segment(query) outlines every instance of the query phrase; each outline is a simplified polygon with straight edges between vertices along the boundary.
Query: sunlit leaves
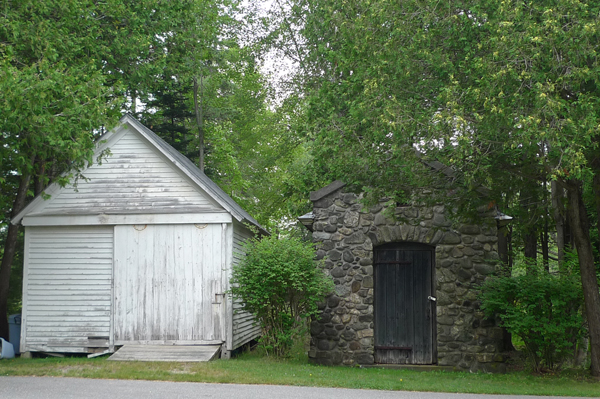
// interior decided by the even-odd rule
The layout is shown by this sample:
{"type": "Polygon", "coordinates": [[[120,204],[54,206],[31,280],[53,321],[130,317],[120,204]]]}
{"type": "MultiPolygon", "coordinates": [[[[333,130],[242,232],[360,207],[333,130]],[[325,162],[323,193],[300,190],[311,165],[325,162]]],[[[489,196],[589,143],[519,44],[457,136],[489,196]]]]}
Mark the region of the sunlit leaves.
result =
{"type": "MultiPolygon", "coordinates": [[[[315,0],[310,2],[304,34],[315,45],[308,60],[322,67],[323,73],[308,78],[311,125],[318,143],[315,149],[331,177],[360,181],[363,186],[384,186],[389,193],[406,181],[396,176],[410,159],[405,149],[416,146],[428,159],[437,159],[455,168],[465,186],[490,185],[490,194],[499,197],[501,192],[519,192],[519,185],[544,176],[578,178],[584,176],[599,131],[597,79],[600,73],[597,57],[600,21],[598,6],[576,0],[561,2],[548,1],[534,2],[486,0],[453,2],[451,7],[424,0],[393,2],[382,0],[365,3],[353,1],[315,0]]],[[[418,184],[428,184],[427,178],[418,184]]]]}

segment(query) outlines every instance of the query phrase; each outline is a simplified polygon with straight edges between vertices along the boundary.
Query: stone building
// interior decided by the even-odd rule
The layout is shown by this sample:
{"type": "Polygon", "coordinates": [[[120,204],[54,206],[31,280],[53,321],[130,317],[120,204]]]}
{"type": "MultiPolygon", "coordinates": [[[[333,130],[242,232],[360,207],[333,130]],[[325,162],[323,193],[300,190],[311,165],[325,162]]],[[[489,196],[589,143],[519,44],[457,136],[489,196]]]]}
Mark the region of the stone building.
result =
{"type": "Polygon", "coordinates": [[[443,206],[425,207],[413,206],[399,207],[393,210],[402,222],[391,220],[382,204],[365,211],[357,195],[343,192],[344,183],[337,181],[311,195],[313,212],[299,219],[313,231],[313,241],[318,244],[317,258],[325,260],[325,265],[335,284],[335,291],[322,306],[320,316],[311,323],[311,345],[309,356],[312,362],[328,365],[365,365],[377,363],[414,364],[434,364],[472,371],[503,371],[502,330],[484,316],[479,307],[476,288],[495,270],[498,259],[498,242],[495,215],[487,213],[480,224],[464,224],[457,227],[446,219],[443,206]]]}

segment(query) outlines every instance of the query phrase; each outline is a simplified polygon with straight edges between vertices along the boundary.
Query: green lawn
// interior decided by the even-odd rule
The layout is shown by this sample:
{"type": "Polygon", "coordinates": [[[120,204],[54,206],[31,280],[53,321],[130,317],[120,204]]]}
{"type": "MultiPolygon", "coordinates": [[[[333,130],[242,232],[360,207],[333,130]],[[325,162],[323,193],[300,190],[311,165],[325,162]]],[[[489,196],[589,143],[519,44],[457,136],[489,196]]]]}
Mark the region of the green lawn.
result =
{"type": "Polygon", "coordinates": [[[472,374],[463,372],[423,371],[350,368],[346,367],[329,367],[310,365],[304,360],[279,360],[249,355],[226,361],[219,360],[207,363],[114,362],[101,358],[96,359],[78,358],[61,358],[0,360],[0,376],[55,376],[93,378],[159,380],[222,383],[269,384],[391,390],[454,392],[470,393],[547,395],[600,397],[600,383],[577,373],[537,376],[524,372],[511,373],[502,375],[472,374]]]}

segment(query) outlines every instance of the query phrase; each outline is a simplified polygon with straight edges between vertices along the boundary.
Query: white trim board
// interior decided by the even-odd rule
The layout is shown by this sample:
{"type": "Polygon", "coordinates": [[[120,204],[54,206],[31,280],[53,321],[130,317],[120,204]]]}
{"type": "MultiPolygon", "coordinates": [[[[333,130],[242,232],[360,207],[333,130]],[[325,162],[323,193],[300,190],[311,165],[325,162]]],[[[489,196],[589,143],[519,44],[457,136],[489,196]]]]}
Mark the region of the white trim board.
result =
{"type": "Polygon", "coordinates": [[[62,226],[85,225],[120,225],[143,224],[178,224],[201,223],[232,223],[232,215],[223,211],[222,213],[185,213],[163,214],[113,214],[109,215],[105,214],[97,215],[63,215],[25,216],[22,220],[23,226],[62,226]]]}

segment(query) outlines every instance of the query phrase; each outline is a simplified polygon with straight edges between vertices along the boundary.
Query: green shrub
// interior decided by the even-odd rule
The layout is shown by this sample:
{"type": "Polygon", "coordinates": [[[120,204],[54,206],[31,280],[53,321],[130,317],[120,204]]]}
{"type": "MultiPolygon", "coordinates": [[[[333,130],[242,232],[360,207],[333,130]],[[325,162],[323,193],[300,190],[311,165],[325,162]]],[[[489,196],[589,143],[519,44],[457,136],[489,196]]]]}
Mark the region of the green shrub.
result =
{"type": "Polygon", "coordinates": [[[481,296],[482,308],[488,317],[499,317],[503,326],[511,333],[521,338],[535,370],[539,372],[545,369],[559,369],[573,351],[583,332],[583,321],[581,311],[583,299],[580,277],[575,274],[563,273],[551,274],[542,270],[519,276],[501,276],[490,278],[483,284],[481,296]]]}
{"type": "Polygon", "coordinates": [[[321,265],[314,260],[315,251],[312,245],[293,238],[279,239],[275,237],[268,237],[261,240],[249,240],[243,249],[246,255],[238,266],[234,267],[231,282],[231,294],[242,301],[245,310],[255,315],[263,331],[261,343],[268,353],[283,356],[287,354],[293,343],[294,337],[300,334],[310,316],[315,315],[318,309],[317,305],[333,288],[332,281],[322,272],[321,265]]]}

